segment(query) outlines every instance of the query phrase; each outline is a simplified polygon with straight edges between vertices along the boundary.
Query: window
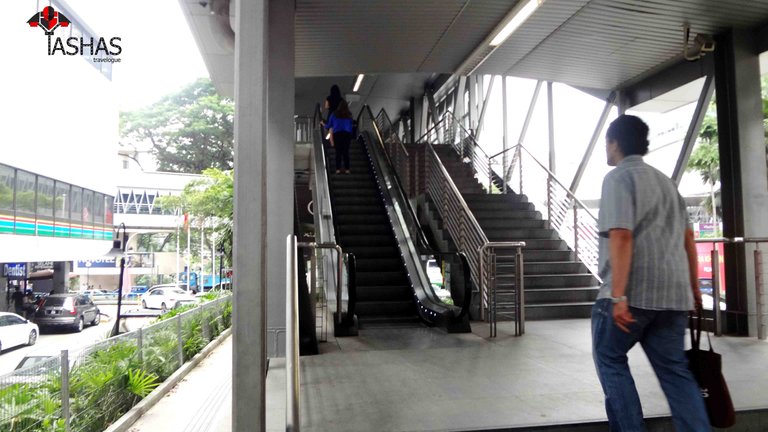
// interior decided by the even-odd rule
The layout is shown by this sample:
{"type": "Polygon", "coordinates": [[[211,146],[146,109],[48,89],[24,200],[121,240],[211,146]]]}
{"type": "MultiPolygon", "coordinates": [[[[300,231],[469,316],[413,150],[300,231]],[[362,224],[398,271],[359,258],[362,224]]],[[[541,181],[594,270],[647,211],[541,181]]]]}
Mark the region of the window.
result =
{"type": "Polygon", "coordinates": [[[70,212],[71,220],[76,221],[82,221],[82,188],[74,186],[71,187],[70,212]]]}
{"type": "Polygon", "coordinates": [[[70,184],[59,182],[57,181],[55,185],[55,191],[54,214],[56,221],[69,221],[69,208],[67,200],[70,195],[70,184]]]}
{"type": "Polygon", "coordinates": [[[35,212],[35,206],[36,178],[34,174],[25,171],[17,170],[17,177],[16,208],[16,212],[29,216],[34,216],[35,212]]]}
{"type": "Polygon", "coordinates": [[[104,213],[105,217],[104,221],[105,225],[111,226],[113,223],[114,199],[114,198],[110,196],[106,196],[104,202],[104,213]]]}
{"type": "Polygon", "coordinates": [[[8,320],[9,316],[0,316],[0,327],[3,327],[9,325],[9,321],[8,320]]]}
{"type": "Polygon", "coordinates": [[[53,216],[54,181],[52,179],[44,177],[38,177],[37,188],[37,215],[52,218],[53,216]]]}
{"type": "Polygon", "coordinates": [[[0,165],[0,212],[5,213],[12,212],[14,208],[13,204],[15,184],[16,184],[15,171],[12,167],[4,165],[0,165]]]}
{"type": "Polygon", "coordinates": [[[17,316],[7,316],[7,325],[16,325],[25,324],[26,322],[25,320],[17,316]]]}
{"type": "Polygon", "coordinates": [[[150,295],[163,295],[163,290],[159,289],[157,290],[156,290],[150,293],[150,295]]]}

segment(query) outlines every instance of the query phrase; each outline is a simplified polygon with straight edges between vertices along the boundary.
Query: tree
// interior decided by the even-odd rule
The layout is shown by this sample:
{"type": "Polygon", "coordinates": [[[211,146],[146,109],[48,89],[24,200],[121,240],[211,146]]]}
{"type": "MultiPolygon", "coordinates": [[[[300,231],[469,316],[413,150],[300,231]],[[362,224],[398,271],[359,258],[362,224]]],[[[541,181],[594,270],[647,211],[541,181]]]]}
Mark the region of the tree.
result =
{"type": "Polygon", "coordinates": [[[719,153],[719,146],[717,130],[717,119],[711,106],[703,121],[699,136],[699,143],[690,156],[686,170],[698,172],[700,174],[702,181],[710,186],[710,198],[703,203],[705,207],[712,216],[716,232],[718,229],[717,215],[715,197],[715,186],[720,180],[719,153]]]}
{"type": "Polygon", "coordinates": [[[152,151],[158,163],[158,170],[165,171],[192,173],[200,173],[209,167],[224,170],[232,169],[234,165],[233,152],[234,128],[234,103],[230,100],[220,97],[208,78],[202,78],[188,85],[178,92],[165,96],[159,101],[145,108],[131,112],[120,112],[120,133],[122,143],[138,144],[148,142],[152,144],[152,151]]]}
{"type": "MultiPolygon", "coordinates": [[[[217,248],[222,247],[227,262],[231,263],[232,245],[234,180],[233,170],[224,171],[213,168],[203,170],[204,178],[190,182],[179,196],[168,196],[158,198],[160,207],[169,208],[175,208],[181,213],[188,213],[192,219],[190,223],[194,226],[200,226],[205,221],[209,227],[211,223],[217,238],[217,248]]],[[[210,247],[209,243],[204,247],[210,247]]],[[[206,240],[210,241],[210,237],[206,240]]]]}

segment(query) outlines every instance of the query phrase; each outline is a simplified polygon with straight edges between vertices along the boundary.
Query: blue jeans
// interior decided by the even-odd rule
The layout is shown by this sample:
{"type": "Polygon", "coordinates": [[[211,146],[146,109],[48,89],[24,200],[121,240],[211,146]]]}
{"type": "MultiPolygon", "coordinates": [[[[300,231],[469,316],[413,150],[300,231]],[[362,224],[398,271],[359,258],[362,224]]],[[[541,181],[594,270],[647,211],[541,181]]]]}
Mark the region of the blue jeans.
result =
{"type": "Polygon", "coordinates": [[[647,310],[629,307],[635,321],[629,327],[630,333],[625,332],[615,325],[612,314],[613,306],[610,299],[599,299],[592,308],[593,356],[598,376],[605,394],[605,405],[611,431],[634,432],[644,431],[643,416],[640,400],[628,364],[627,352],[639,341],[654,370],[669,403],[675,428],[679,432],[698,432],[711,430],[705,407],[698,385],[689,369],[684,350],[684,340],[687,323],[687,312],[647,310]]]}

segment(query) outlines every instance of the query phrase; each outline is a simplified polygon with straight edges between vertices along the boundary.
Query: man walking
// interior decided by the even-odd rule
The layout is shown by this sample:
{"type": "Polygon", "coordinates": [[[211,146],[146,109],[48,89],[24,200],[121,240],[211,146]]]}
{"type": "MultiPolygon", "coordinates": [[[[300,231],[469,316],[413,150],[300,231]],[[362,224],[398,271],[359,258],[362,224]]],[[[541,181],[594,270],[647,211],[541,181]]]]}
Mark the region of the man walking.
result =
{"type": "Polygon", "coordinates": [[[657,376],[668,401],[676,430],[698,432],[711,430],[699,388],[688,368],[684,348],[684,340],[688,310],[702,307],[697,277],[697,255],[692,231],[688,226],[686,206],[674,183],[662,173],[644,162],[642,156],[648,152],[648,126],[636,116],[621,115],[610,125],[606,134],[606,152],[608,165],[617,167],[604,178],[599,216],[600,276],[603,281],[592,314],[593,355],[598,376],[605,394],[605,405],[611,431],[631,432],[644,430],[642,407],[628,364],[627,352],[637,343],[641,344],[657,376]]]}

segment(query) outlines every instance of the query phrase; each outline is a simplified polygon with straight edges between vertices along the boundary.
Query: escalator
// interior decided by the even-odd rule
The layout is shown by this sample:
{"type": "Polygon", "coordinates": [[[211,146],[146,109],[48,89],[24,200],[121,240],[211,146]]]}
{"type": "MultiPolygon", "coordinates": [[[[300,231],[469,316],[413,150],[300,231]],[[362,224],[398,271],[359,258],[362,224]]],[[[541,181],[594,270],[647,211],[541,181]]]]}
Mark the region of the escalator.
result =
{"type": "Polygon", "coordinates": [[[330,186],[334,222],[338,242],[344,251],[353,253],[357,261],[356,274],[357,300],[356,311],[361,327],[377,325],[416,324],[420,321],[410,281],[380,191],[369,155],[362,141],[354,140],[350,147],[351,174],[335,174],[335,149],[328,149],[326,164],[330,186]]]}

